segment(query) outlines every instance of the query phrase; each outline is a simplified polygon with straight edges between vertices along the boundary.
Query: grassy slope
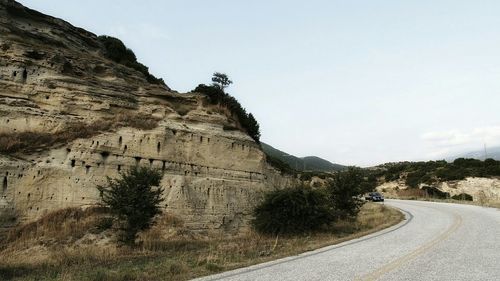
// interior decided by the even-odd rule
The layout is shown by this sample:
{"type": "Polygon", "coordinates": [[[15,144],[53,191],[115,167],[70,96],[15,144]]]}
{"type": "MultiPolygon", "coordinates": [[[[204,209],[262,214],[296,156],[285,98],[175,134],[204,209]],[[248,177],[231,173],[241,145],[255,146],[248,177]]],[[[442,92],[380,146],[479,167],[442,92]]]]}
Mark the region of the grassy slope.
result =
{"type": "Polygon", "coordinates": [[[362,209],[356,222],[338,222],[325,232],[293,237],[271,237],[250,233],[244,236],[232,238],[214,237],[197,238],[181,227],[181,223],[173,218],[165,217],[152,229],[142,235],[142,243],[138,248],[117,247],[112,238],[112,231],[103,227],[102,220],[106,215],[99,211],[78,212],[74,210],[70,211],[61,211],[57,214],[11,232],[7,239],[0,240],[0,280],[183,280],[268,261],[338,243],[383,229],[401,221],[404,217],[399,211],[374,203],[367,203],[362,209]],[[177,234],[171,234],[168,229],[178,228],[177,234]],[[78,214],[72,218],[70,214],[78,214]]]}

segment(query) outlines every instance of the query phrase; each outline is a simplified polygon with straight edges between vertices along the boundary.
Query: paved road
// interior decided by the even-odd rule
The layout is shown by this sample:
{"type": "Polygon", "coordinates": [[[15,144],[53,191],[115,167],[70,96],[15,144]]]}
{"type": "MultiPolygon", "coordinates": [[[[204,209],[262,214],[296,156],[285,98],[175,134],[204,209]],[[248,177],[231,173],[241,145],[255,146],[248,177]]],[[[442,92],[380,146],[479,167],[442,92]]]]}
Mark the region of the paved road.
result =
{"type": "Polygon", "coordinates": [[[407,219],[398,225],[374,234],[300,255],[207,277],[199,280],[270,280],[274,281],[287,280],[454,280],[500,280],[500,210],[467,205],[396,200],[387,200],[387,204],[401,209],[406,213],[407,219]]]}

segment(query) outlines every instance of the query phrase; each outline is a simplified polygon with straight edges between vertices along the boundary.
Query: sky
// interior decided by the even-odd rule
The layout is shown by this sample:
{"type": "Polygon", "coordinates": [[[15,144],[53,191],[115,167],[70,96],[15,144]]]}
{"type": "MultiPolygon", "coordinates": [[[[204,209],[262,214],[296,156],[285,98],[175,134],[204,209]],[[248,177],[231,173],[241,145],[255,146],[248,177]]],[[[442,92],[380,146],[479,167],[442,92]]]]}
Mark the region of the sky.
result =
{"type": "Polygon", "coordinates": [[[263,141],[279,149],[298,156],[315,155],[339,164],[367,166],[388,162],[439,159],[465,151],[500,145],[500,15],[500,0],[434,0],[404,1],[397,0],[263,1],[198,0],[158,1],[116,1],[21,0],[23,5],[62,19],[99,35],[105,34],[120,38],[150,70],[155,76],[164,78],[168,86],[180,92],[188,92],[201,83],[209,83],[214,71],[227,73],[234,82],[228,89],[259,122],[263,141]]]}

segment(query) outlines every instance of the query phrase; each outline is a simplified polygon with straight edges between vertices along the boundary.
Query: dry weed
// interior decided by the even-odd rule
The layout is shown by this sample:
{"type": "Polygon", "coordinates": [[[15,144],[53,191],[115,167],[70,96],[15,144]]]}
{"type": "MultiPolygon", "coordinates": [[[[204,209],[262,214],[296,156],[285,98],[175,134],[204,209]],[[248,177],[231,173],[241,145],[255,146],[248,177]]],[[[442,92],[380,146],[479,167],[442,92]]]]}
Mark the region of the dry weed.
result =
{"type": "Polygon", "coordinates": [[[100,217],[100,210],[86,211],[74,209],[63,210],[49,215],[37,222],[17,229],[16,239],[10,238],[7,249],[0,252],[1,256],[9,256],[9,258],[0,260],[0,279],[13,279],[17,277],[24,280],[40,279],[49,280],[183,280],[271,260],[334,244],[376,231],[399,222],[403,216],[397,211],[380,204],[369,203],[364,205],[355,221],[338,221],[327,231],[295,236],[265,236],[252,231],[236,237],[219,236],[200,236],[185,229],[182,222],[173,216],[167,215],[159,217],[154,228],[141,234],[141,246],[134,248],[120,247],[112,243],[103,246],[99,243],[83,244],[64,242],[75,238],[67,238],[74,235],[78,237],[92,229],[91,218],[100,217]],[[50,235],[57,243],[49,245],[38,243],[50,235]],[[28,248],[18,246],[22,240],[28,248]]]}
{"type": "Polygon", "coordinates": [[[80,122],[68,123],[65,128],[56,132],[47,133],[41,132],[26,132],[4,133],[0,134],[0,153],[10,154],[19,152],[24,153],[31,153],[45,148],[49,148],[55,145],[67,143],[79,138],[88,138],[104,132],[111,131],[121,127],[131,127],[139,129],[148,130],[155,128],[160,120],[149,115],[139,114],[118,114],[111,118],[105,118],[90,124],[80,122]]]}

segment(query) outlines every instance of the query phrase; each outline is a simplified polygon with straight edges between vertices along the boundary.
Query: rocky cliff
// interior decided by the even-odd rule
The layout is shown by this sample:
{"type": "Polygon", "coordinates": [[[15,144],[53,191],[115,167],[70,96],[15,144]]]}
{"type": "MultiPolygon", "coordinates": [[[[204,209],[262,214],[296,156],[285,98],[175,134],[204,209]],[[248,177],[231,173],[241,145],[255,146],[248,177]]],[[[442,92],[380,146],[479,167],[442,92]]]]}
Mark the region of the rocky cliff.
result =
{"type": "Polygon", "coordinates": [[[161,83],[151,84],[141,72],[107,59],[103,46],[96,35],[63,21],[29,9],[13,1],[0,0],[0,137],[1,141],[0,170],[1,191],[0,210],[16,213],[21,220],[32,220],[51,210],[72,206],[94,205],[98,199],[96,185],[104,183],[106,176],[115,177],[121,171],[136,165],[148,165],[164,170],[165,210],[182,218],[187,227],[198,230],[240,231],[248,225],[252,209],[263,190],[288,184],[288,179],[282,177],[273,169],[268,167],[259,145],[242,130],[237,119],[224,107],[209,105],[205,96],[195,93],[177,94],[161,83]]]}
{"type": "MultiPolygon", "coordinates": [[[[451,196],[463,194],[467,194],[471,195],[474,201],[481,203],[493,203],[497,204],[500,203],[500,178],[495,178],[468,177],[463,180],[451,181],[445,181],[437,183],[434,187],[443,192],[447,192],[451,196]]],[[[405,190],[413,190],[405,182],[400,180],[401,181],[390,181],[378,186],[377,190],[387,195],[387,196],[397,198],[402,197],[401,195],[405,196],[405,190]]],[[[421,188],[426,184],[421,184],[420,187],[421,188]]]]}

